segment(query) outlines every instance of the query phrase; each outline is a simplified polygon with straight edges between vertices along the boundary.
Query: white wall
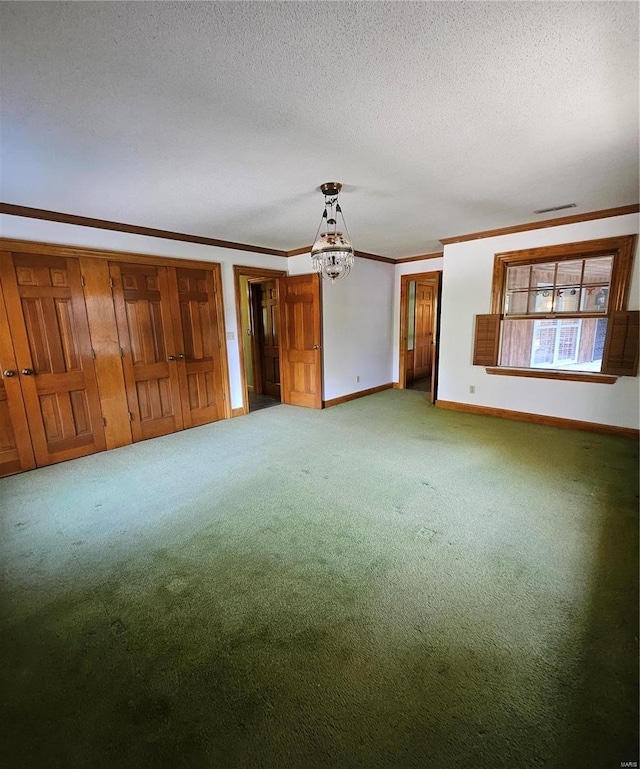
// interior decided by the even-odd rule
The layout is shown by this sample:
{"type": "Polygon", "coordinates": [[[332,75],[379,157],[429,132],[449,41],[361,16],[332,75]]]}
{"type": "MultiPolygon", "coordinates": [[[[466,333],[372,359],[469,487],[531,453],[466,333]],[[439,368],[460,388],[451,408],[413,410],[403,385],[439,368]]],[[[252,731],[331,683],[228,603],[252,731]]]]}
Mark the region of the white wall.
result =
{"type": "MultiPolygon", "coordinates": [[[[640,428],[639,378],[621,377],[612,385],[492,375],[488,375],[483,367],[472,365],[473,340],[475,314],[490,313],[492,273],[495,253],[638,233],[639,217],[633,214],[454,244],[445,247],[443,278],[438,399],[632,428],[640,428]],[[469,394],[470,384],[475,386],[475,394],[469,394]]],[[[640,309],[640,264],[636,253],[630,298],[629,309],[640,309]]]]}
{"type": "Polygon", "coordinates": [[[154,255],[220,263],[222,271],[222,284],[232,408],[242,407],[243,399],[240,374],[240,362],[238,345],[239,331],[237,327],[233,265],[251,266],[282,270],[287,268],[287,259],[282,257],[235,250],[87,227],[6,215],[0,215],[0,237],[60,244],[71,246],[113,250],[141,254],[154,255]]]}
{"type": "Polygon", "coordinates": [[[393,341],[392,364],[392,375],[394,383],[399,381],[400,319],[400,304],[401,276],[412,274],[416,274],[441,271],[443,270],[443,257],[420,260],[395,265],[394,288],[393,323],[392,335],[393,341]]]}
{"type": "MultiPolygon", "coordinates": [[[[324,281],[322,287],[323,343],[323,399],[327,400],[392,382],[393,378],[391,364],[393,344],[392,328],[393,318],[394,265],[357,257],[352,272],[347,278],[332,283],[324,281]]],[[[290,274],[302,274],[311,272],[311,263],[309,254],[288,258],[290,274]]]]}

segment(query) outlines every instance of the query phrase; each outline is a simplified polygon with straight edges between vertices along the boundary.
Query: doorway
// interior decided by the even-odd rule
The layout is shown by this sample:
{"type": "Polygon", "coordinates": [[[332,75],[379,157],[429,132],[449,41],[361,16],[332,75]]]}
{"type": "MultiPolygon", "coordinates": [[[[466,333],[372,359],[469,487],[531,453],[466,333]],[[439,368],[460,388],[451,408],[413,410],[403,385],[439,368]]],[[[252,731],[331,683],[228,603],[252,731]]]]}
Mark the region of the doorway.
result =
{"type": "Polygon", "coordinates": [[[277,405],[281,402],[279,322],[279,278],[284,277],[286,272],[259,268],[234,266],[236,289],[236,305],[240,337],[239,346],[244,395],[243,413],[247,413],[277,405]]]}
{"type": "Polygon", "coordinates": [[[427,393],[431,403],[435,403],[437,395],[438,341],[441,272],[434,272],[405,275],[401,277],[400,328],[399,387],[405,389],[414,389],[427,393]]]}

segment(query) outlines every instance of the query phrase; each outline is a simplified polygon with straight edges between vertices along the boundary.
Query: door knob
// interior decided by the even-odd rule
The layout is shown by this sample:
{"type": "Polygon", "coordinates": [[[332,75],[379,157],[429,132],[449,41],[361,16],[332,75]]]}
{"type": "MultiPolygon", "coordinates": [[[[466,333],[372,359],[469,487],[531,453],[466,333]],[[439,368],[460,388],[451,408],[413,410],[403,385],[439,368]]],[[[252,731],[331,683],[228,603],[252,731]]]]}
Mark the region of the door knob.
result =
{"type": "Polygon", "coordinates": [[[319,349],[320,346],[318,344],[314,344],[316,345],[313,345],[313,349],[315,350],[319,349]]]}
{"type": "Polygon", "coordinates": [[[30,376],[35,374],[34,370],[30,368],[26,368],[22,369],[22,374],[26,376],[30,376]]]}
{"type": "Polygon", "coordinates": [[[179,354],[176,356],[178,360],[182,360],[185,359],[185,355],[183,354],[179,354]]]}
{"type": "Polygon", "coordinates": [[[173,361],[176,360],[176,357],[172,355],[169,355],[168,358],[169,361],[173,361]]]}
{"type": "Polygon", "coordinates": [[[12,370],[6,370],[3,372],[3,376],[9,378],[14,377],[16,374],[16,372],[12,370]]]}

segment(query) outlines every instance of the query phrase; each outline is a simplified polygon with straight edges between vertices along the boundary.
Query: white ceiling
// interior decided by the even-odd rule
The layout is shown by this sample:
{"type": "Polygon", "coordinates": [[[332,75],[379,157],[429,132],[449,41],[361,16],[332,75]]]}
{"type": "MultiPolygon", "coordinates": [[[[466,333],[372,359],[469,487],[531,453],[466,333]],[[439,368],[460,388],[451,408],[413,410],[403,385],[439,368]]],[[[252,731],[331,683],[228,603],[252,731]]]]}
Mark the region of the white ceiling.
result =
{"type": "Polygon", "coordinates": [[[548,218],[534,215],[533,210],[575,201],[578,207],[557,216],[638,203],[638,3],[624,2],[4,2],[0,4],[2,89],[0,201],[287,250],[310,244],[323,211],[319,183],[336,180],[346,185],[340,198],[356,249],[397,258],[439,250],[439,238],[548,218]]]}

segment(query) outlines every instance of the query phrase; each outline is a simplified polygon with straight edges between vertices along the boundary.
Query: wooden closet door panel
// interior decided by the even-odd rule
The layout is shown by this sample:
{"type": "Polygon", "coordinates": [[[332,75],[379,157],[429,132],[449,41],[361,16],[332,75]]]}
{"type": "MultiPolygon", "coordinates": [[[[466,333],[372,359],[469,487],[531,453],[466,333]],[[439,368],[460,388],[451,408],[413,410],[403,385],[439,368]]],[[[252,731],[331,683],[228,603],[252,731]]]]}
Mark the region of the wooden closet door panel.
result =
{"type": "Polygon", "coordinates": [[[183,423],[173,327],[171,318],[170,295],[167,279],[167,268],[150,265],[111,263],[110,268],[119,338],[123,351],[123,366],[129,406],[133,439],[137,441],[181,430],[183,423]]]}
{"type": "Polygon", "coordinates": [[[2,291],[0,289],[0,477],[34,468],[35,462],[29,431],[15,356],[9,333],[8,320],[2,291]]]}
{"type": "Polygon", "coordinates": [[[14,253],[0,261],[0,271],[32,442],[38,466],[83,456],[106,448],[79,264],[75,258],[22,253],[14,253]]]}
{"type": "Polygon", "coordinates": [[[181,388],[183,417],[185,427],[191,427],[219,420],[225,416],[224,399],[225,392],[216,304],[218,300],[213,271],[188,268],[170,268],[169,272],[176,339],[176,347],[178,362],[178,372],[181,388]]]}

